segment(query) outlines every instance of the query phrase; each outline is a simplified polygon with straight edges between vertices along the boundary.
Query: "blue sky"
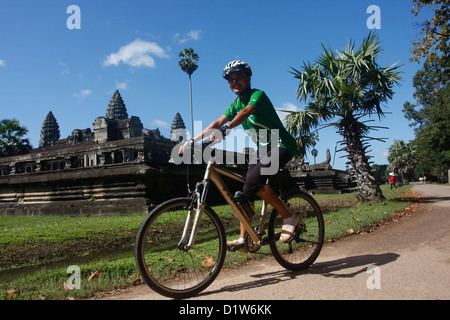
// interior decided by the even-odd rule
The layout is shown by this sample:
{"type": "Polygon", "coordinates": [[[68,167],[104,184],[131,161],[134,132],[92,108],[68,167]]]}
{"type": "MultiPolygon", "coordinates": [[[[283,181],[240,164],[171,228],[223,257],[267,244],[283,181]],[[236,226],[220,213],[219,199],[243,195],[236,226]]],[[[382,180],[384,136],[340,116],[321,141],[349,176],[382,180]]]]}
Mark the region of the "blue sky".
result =
{"type": "MultiPolygon", "coordinates": [[[[177,112],[181,113],[186,125],[190,129],[188,76],[178,68],[178,52],[191,46],[200,55],[199,68],[193,75],[193,91],[194,121],[201,121],[204,127],[221,115],[235,97],[221,77],[222,68],[231,60],[240,59],[247,61],[253,69],[252,86],[265,91],[277,109],[301,109],[304,104],[295,100],[298,83],[289,72],[291,67],[300,68],[307,61],[313,63],[322,51],[322,43],[334,50],[343,49],[350,38],[358,46],[369,31],[366,22],[372,14],[366,12],[369,5],[377,5],[381,11],[381,28],[376,30],[385,52],[379,61],[383,67],[399,62],[402,66],[403,80],[395,90],[395,97],[384,107],[388,117],[377,123],[390,129],[372,133],[377,137],[390,138],[386,143],[374,142],[371,149],[375,164],[387,164],[385,156],[394,139],[410,140],[415,137],[401,111],[404,101],[413,102],[412,78],[422,64],[410,62],[412,41],[417,39],[418,29],[413,25],[430,17],[430,13],[425,11],[415,18],[411,13],[412,1],[403,0],[391,1],[330,1],[281,0],[277,1],[254,0],[238,1],[194,0],[190,1],[172,0],[157,1],[147,0],[110,1],[100,0],[39,0],[3,1],[0,6],[0,119],[14,118],[29,129],[28,137],[34,147],[38,147],[41,127],[48,112],[52,111],[58,122],[63,139],[75,129],[92,128],[92,124],[98,116],[105,116],[107,106],[115,90],[119,89],[130,116],[138,116],[148,130],[158,128],[164,136],[170,137],[170,126],[177,112]],[[66,13],[69,5],[76,5],[80,10],[80,29],[68,29],[67,20],[71,21],[72,11],[66,13]]],[[[340,138],[333,129],[319,130],[318,161],[325,160],[325,148],[330,148],[335,169],[345,169],[345,162],[342,151],[334,156],[335,145],[340,138]]],[[[307,161],[314,162],[310,154],[307,161]]]]}

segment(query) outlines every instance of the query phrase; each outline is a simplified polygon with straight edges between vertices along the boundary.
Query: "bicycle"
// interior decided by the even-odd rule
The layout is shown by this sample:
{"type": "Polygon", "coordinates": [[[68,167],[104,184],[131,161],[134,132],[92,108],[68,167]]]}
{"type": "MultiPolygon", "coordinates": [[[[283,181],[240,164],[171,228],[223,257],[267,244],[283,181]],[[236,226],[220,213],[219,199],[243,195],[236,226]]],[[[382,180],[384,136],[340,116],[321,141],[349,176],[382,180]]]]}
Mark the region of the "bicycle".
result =
{"type": "Polygon", "coordinates": [[[324,241],[324,222],[320,207],[312,197],[298,188],[283,193],[280,197],[293,213],[299,215],[300,221],[290,239],[285,244],[278,241],[281,232],[282,216],[272,208],[267,226],[268,204],[263,201],[258,225],[253,229],[244,212],[233,196],[221,176],[225,176],[245,184],[245,177],[209,161],[206,167],[203,181],[197,184],[194,191],[187,197],[168,200],[154,208],[143,221],[138,232],[135,253],[137,266],[142,278],[148,286],[156,292],[167,297],[180,299],[194,296],[208,287],[217,277],[223,265],[227,249],[225,229],[218,214],[205,202],[211,183],[215,184],[226,201],[247,231],[245,246],[249,252],[257,252],[263,245],[269,245],[271,253],[279,264],[289,270],[295,271],[308,268],[318,257],[324,241]]]}

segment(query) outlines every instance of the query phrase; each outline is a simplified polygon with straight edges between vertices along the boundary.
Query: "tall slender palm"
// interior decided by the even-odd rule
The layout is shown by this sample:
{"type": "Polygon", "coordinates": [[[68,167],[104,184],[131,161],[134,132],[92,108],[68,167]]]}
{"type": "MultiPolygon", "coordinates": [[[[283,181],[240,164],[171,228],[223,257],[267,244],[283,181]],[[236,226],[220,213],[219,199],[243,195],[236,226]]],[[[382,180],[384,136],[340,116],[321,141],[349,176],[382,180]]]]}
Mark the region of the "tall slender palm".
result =
{"type": "Polygon", "coordinates": [[[197,62],[199,58],[198,54],[194,52],[195,51],[191,48],[187,49],[183,49],[183,51],[179,53],[179,57],[183,58],[179,61],[179,65],[182,70],[188,74],[189,78],[190,101],[190,105],[191,127],[191,135],[193,136],[194,134],[193,129],[194,131],[193,124],[193,118],[192,95],[192,87],[191,76],[195,70],[197,70],[198,67],[197,62]]]}
{"type": "Polygon", "coordinates": [[[31,148],[30,143],[28,138],[22,138],[29,130],[25,127],[20,125],[19,121],[14,119],[4,119],[0,121],[0,156],[9,156],[28,152],[31,148]]]}
{"type": "Polygon", "coordinates": [[[316,164],[316,158],[318,154],[318,150],[315,147],[318,140],[319,140],[317,132],[313,132],[312,134],[311,132],[311,142],[312,148],[311,153],[314,158],[314,164],[316,164]]]}
{"type": "Polygon", "coordinates": [[[318,114],[321,121],[325,122],[324,126],[334,126],[343,138],[341,144],[352,166],[352,172],[356,180],[359,190],[358,197],[361,201],[380,200],[384,198],[376,178],[372,172],[369,162],[370,157],[366,153],[369,146],[368,141],[374,139],[383,141],[383,139],[368,137],[370,130],[381,128],[374,126],[369,126],[366,122],[375,120],[363,120],[364,117],[375,115],[380,119],[385,116],[382,106],[395,94],[392,89],[401,78],[398,66],[379,67],[377,61],[382,51],[378,37],[372,31],[363,41],[360,47],[355,51],[353,42],[349,42],[344,50],[333,53],[323,45],[323,52],[319,57],[316,65],[304,64],[302,73],[292,67],[292,72],[299,81],[297,93],[299,101],[306,101],[310,99],[307,109],[318,114]]]}

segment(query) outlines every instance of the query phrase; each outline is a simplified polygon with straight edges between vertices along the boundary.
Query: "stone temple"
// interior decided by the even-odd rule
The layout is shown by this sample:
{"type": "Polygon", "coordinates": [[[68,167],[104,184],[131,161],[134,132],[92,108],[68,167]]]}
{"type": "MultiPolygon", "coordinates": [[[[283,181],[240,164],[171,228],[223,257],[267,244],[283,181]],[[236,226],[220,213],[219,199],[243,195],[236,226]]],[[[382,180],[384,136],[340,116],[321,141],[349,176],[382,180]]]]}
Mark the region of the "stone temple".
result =
{"type": "MultiPolygon", "coordinates": [[[[79,215],[147,212],[148,208],[174,194],[186,195],[186,188],[183,183],[184,190],[175,190],[180,183],[174,184],[173,179],[182,179],[176,172],[184,170],[170,163],[171,150],[179,142],[163,137],[158,129],[152,130],[144,128],[140,118],[135,116],[128,117],[126,105],[117,89],[110,101],[105,115],[95,119],[92,129],[75,129],[66,139],[60,139],[59,124],[50,110],[42,125],[39,147],[31,150],[29,154],[7,157],[0,157],[0,214],[32,215],[37,214],[68,214],[79,215]]],[[[181,117],[177,112],[172,127],[172,132],[186,129],[181,117]]]]}

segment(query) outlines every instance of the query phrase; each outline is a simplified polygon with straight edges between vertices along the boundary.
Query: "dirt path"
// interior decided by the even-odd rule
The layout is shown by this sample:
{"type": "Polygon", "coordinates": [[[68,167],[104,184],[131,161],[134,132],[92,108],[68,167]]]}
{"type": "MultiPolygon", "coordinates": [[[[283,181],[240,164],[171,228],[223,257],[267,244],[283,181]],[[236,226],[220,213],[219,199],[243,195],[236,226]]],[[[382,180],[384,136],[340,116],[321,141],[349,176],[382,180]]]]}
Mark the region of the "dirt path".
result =
{"type": "MultiPolygon", "coordinates": [[[[376,231],[362,235],[353,236],[338,242],[326,244],[317,261],[309,270],[295,273],[286,271],[271,259],[253,263],[240,269],[238,274],[234,271],[223,271],[216,281],[200,295],[189,300],[251,300],[359,299],[385,299],[389,300],[418,299],[450,299],[450,280],[448,276],[450,268],[450,186],[428,185],[414,185],[414,190],[423,194],[428,202],[411,214],[401,219],[392,221],[376,231]]],[[[103,297],[106,300],[168,300],[153,292],[146,285],[131,288],[126,292],[103,297]]]]}

